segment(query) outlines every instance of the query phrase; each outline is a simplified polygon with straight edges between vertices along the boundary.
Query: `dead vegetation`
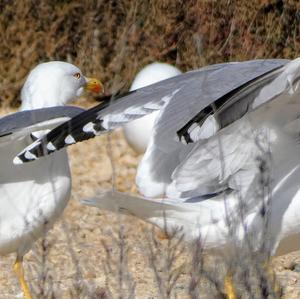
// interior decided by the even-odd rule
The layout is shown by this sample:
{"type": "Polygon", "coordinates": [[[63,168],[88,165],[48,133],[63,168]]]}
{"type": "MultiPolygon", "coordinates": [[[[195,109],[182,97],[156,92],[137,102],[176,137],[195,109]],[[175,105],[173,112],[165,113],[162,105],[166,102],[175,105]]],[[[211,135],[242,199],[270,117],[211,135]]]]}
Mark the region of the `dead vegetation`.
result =
{"type": "MultiPolygon", "coordinates": [[[[0,0],[0,105],[18,105],[20,89],[29,70],[39,62],[51,60],[65,60],[77,65],[87,73],[99,77],[105,84],[107,91],[126,90],[138,70],[148,63],[157,60],[174,64],[184,71],[212,63],[259,58],[293,58],[299,55],[300,43],[299,23],[300,19],[300,3],[295,0],[213,1],[193,0],[133,1],[129,0],[109,1],[71,1],[53,0],[35,1],[31,0],[15,1],[0,0]]],[[[138,233],[144,232],[144,225],[127,217],[131,229],[123,230],[118,217],[73,204],[67,212],[67,226],[62,221],[48,239],[39,242],[39,246],[29,260],[28,276],[33,278],[31,285],[38,298],[146,298],[142,295],[155,298],[224,298],[222,280],[224,272],[220,267],[221,261],[212,261],[202,253],[201,242],[195,245],[194,251],[185,249],[179,237],[160,242],[151,231],[141,237],[138,233]],[[137,239],[147,245],[147,261],[141,261],[146,249],[135,244],[137,239]],[[111,223],[113,233],[104,227],[107,222],[111,223]],[[66,260],[70,269],[64,269],[63,264],[66,260]],[[67,277],[71,281],[66,281],[60,282],[67,277]],[[54,267],[61,271],[57,274],[54,267]],[[90,217],[91,223],[85,221],[90,217]]],[[[89,148],[82,144],[82,154],[88,152],[93,162],[79,161],[74,158],[81,151],[74,148],[72,162],[76,188],[74,197],[88,196],[80,189],[86,183],[85,189],[108,188],[113,171],[103,146],[89,148]],[[99,180],[91,182],[91,173],[99,180]],[[88,179],[82,176],[89,169],[88,179]],[[99,174],[101,167],[107,170],[99,174]]],[[[132,189],[135,167],[138,162],[137,156],[124,145],[124,140],[120,137],[114,139],[109,156],[118,163],[114,166],[116,173],[115,184],[119,190],[128,191],[132,189]]],[[[236,270],[235,279],[240,288],[248,289],[250,298],[253,291],[248,285],[249,273],[255,271],[264,276],[262,268],[245,270],[247,266],[236,270]]],[[[265,295],[259,294],[258,299],[265,295]]]]}
{"type": "Polygon", "coordinates": [[[300,46],[299,26],[300,16],[300,4],[297,0],[213,1],[193,0],[133,1],[129,0],[111,1],[74,1],[50,0],[36,1],[28,0],[14,1],[0,0],[0,95],[1,104],[11,104],[16,105],[19,98],[19,91],[29,70],[39,62],[51,60],[64,60],[75,63],[85,71],[102,79],[108,90],[127,89],[136,71],[151,61],[158,60],[175,64],[184,71],[203,65],[227,61],[260,58],[292,58],[298,55],[300,46]]]}

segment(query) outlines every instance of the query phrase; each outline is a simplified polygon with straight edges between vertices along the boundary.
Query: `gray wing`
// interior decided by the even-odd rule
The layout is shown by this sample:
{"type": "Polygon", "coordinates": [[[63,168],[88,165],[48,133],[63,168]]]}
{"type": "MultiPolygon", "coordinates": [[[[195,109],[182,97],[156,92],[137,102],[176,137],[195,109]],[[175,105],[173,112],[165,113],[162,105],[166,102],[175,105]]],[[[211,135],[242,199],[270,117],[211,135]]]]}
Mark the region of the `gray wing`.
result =
{"type": "Polygon", "coordinates": [[[299,80],[300,60],[296,59],[287,65],[282,73],[278,74],[272,82],[264,86],[252,101],[249,107],[249,113],[224,128],[206,140],[200,140],[194,144],[192,149],[183,155],[182,161],[176,164],[176,168],[171,175],[172,183],[168,186],[167,195],[171,196],[170,190],[175,194],[174,190],[183,193],[178,195],[183,197],[201,195],[209,193],[216,193],[228,188],[236,190],[243,195],[254,190],[253,185],[260,181],[262,173],[261,167],[266,168],[266,162],[270,160],[272,164],[269,170],[273,172],[276,179],[281,178],[280,173],[286,165],[291,164],[293,167],[298,164],[299,148],[297,135],[299,131],[299,110],[297,105],[299,97],[299,80]]]}
{"type": "MultiPolygon", "coordinates": [[[[74,143],[91,138],[105,131],[113,129],[131,120],[136,119],[157,110],[164,108],[170,103],[174,102],[174,105],[168,107],[171,115],[164,120],[162,120],[163,124],[162,129],[170,128],[172,135],[168,135],[168,141],[175,135],[176,130],[180,128],[185,122],[207,106],[214,102],[220,97],[241,85],[273,69],[275,69],[287,63],[287,60],[282,60],[275,59],[271,60],[257,60],[238,63],[231,63],[214,65],[180,75],[131,92],[112,102],[108,105],[107,103],[101,104],[88,110],[81,115],[72,119],[54,130],[30,147],[31,157],[39,157],[74,143]],[[176,121],[175,128],[173,126],[176,121]]],[[[24,163],[28,160],[23,156],[27,150],[26,148],[19,156],[24,163]]]]}
{"type": "Polygon", "coordinates": [[[130,94],[121,100],[117,101],[98,113],[98,119],[103,119],[102,126],[106,129],[113,129],[120,126],[120,124],[143,116],[156,110],[160,110],[165,107],[164,112],[156,125],[162,125],[166,123],[176,131],[178,129],[205,108],[224,96],[229,94],[245,84],[247,84],[261,76],[285,65],[290,60],[276,59],[270,60],[256,60],[213,65],[179,75],[138,90],[130,94]]]}
{"type": "Polygon", "coordinates": [[[0,118],[0,143],[1,143],[28,135],[33,132],[48,129],[52,129],[57,126],[61,124],[75,116],[85,111],[84,109],[78,107],[68,106],[60,107],[53,107],[31,110],[22,111],[11,114],[0,118]]]}
{"type": "Polygon", "coordinates": [[[195,141],[199,140],[201,136],[207,138],[211,136],[219,129],[240,118],[246,113],[249,106],[254,100],[262,88],[270,82],[283,71],[282,64],[287,62],[275,60],[263,60],[259,61],[250,61],[241,63],[229,64],[222,68],[206,74],[198,87],[195,81],[190,82],[189,89],[180,90],[173,99],[161,111],[154,128],[153,135],[146,152],[139,166],[136,181],[141,193],[148,197],[160,196],[165,192],[165,188],[172,182],[171,176],[174,170],[181,161],[181,156],[183,156],[194,146],[192,145],[187,149],[176,137],[176,132],[182,131],[182,127],[186,129],[187,140],[195,141]],[[218,117],[219,123],[214,123],[208,117],[216,113],[215,109],[219,112],[218,117]],[[196,124],[197,131],[195,134],[195,129],[194,124],[196,124]],[[206,120],[211,121],[207,126],[206,120]],[[191,127],[193,130],[189,131],[191,127]]]}

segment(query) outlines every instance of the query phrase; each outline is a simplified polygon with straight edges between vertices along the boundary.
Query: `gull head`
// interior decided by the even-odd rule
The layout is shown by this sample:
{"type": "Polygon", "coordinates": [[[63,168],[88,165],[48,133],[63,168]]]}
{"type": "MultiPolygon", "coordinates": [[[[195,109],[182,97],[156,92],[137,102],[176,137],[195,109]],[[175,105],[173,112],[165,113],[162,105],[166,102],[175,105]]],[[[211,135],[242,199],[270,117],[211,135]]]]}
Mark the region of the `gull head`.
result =
{"type": "Polygon", "coordinates": [[[88,78],[84,76],[79,68],[67,62],[55,61],[43,63],[36,66],[29,74],[22,89],[21,94],[22,105],[21,110],[25,110],[42,108],[65,105],[78,98],[83,94],[84,90],[88,90],[92,92],[99,93],[103,92],[103,87],[100,81],[94,78],[88,78]]]}

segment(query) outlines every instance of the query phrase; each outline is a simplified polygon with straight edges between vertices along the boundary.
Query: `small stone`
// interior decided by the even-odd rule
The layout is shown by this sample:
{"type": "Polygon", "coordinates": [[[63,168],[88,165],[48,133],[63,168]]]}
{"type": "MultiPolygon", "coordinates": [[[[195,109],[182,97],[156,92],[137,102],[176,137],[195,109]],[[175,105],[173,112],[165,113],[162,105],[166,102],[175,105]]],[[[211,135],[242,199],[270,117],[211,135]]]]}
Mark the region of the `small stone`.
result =
{"type": "Polygon", "coordinates": [[[296,284],[298,280],[295,278],[293,278],[289,280],[288,284],[291,285],[295,285],[296,284]]]}
{"type": "Polygon", "coordinates": [[[293,265],[292,271],[296,272],[300,272],[300,265],[296,263],[293,265]]]}

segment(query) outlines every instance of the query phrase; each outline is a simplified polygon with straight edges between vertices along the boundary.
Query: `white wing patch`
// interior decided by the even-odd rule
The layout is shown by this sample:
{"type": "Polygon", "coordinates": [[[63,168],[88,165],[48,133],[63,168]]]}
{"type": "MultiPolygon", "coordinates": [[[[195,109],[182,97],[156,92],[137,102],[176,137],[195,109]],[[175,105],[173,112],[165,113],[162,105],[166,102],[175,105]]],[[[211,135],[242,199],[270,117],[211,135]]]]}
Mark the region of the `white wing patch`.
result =
{"type": "Polygon", "coordinates": [[[55,151],[56,149],[56,147],[52,144],[54,143],[50,142],[47,144],[47,149],[50,151],[55,151]]]}
{"type": "Polygon", "coordinates": [[[69,134],[65,139],[66,140],[64,140],[66,144],[75,144],[76,142],[74,138],[72,138],[74,137],[69,134]]]}
{"type": "Polygon", "coordinates": [[[28,151],[26,151],[25,154],[25,158],[27,158],[29,160],[35,160],[38,158],[36,156],[28,151]]]}
{"type": "MultiPolygon", "coordinates": [[[[21,155],[24,154],[25,158],[29,160],[36,160],[37,158],[34,154],[30,153],[30,150],[36,146],[38,146],[42,143],[41,142],[39,139],[32,143],[28,146],[21,152],[17,155],[21,155]]],[[[13,160],[13,163],[17,165],[20,164],[24,163],[23,162],[20,158],[16,156],[13,160]]]]}
{"type": "MultiPolygon", "coordinates": [[[[83,132],[88,133],[92,133],[96,136],[101,134],[102,132],[97,131],[94,129],[95,123],[91,122],[88,123],[82,128],[83,132]]],[[[74,139],[72,136],[68,135],[66,138],[66,140],[69,136],[73,138],[74,139]]],[[[71,141],[70,137],[68,140],[71,141]]],[[[66,144],[68,144],[67,141],[66,144]]],[[[71,142],[70,144],[72,144],[71,142]]]]}
{"type": "Polygon", "coordinates": [[[213,115],[211,115],[207,117],[207,118],[201,126],[195,123],[194,125],[189,128],[188,132],[190,137],[193,142],[196,142],[200,140],[207,139],[211,137],[216,134],[220,127],[217,121],[213,115]]]}

